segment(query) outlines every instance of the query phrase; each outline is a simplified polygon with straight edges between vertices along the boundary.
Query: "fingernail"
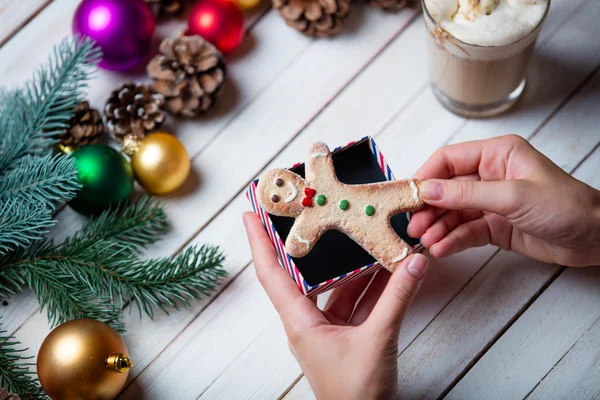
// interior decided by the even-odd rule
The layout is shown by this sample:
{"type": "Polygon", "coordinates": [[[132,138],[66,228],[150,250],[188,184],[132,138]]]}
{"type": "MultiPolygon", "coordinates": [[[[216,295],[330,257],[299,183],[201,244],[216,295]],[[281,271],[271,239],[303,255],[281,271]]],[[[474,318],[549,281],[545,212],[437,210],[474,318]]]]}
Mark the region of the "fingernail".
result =
{"type": "Polygon", "coordinates": [[[428,267],[429,261],[424,255],[417,254],[412,257],[407,267],[407,270],[415,279],[420,280],[424,277],[428,267]]]}
{"type": "Polygon", "coordinates": [[[419,193],[422,199],[427,200],[441,200],[443,196],[443,185],[439,182],[430,180],[426,180],[421,182],[419,190],[419,193]]]}

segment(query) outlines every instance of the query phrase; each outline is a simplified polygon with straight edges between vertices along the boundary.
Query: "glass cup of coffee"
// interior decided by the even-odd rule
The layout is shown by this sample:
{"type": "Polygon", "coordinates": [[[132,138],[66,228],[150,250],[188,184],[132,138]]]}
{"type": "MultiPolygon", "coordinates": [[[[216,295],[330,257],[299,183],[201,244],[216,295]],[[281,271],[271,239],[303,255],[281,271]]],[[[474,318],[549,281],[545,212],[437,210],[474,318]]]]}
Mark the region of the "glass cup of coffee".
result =
{"type": "Polygon", "coordinates": [[[481,118],[497,115],[509,109],[518,99],[524,91],[528,66],[534,50],[536,40],[550,7],[550,0],[422,0],[424,17],[428,33],[428,45],[431,86],[436,97],[444,107],[455,113],[466,117],[481,118]]]}

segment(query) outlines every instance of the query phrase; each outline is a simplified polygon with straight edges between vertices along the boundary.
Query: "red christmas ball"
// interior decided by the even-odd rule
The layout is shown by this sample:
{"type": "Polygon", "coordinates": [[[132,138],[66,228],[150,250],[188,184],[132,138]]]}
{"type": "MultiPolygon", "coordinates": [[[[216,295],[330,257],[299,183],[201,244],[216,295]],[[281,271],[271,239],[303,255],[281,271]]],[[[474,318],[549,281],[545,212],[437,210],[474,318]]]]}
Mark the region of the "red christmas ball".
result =
{"type": "Polygon", "coordinates": [[[194,6],[190,14],[188,24],[188,35],[199,35],[213,44],[223,53],[229,53],[238,47],[242,40],[244,35],[243,14],[235,4],[228,0],[203,0],[194,6]]]}

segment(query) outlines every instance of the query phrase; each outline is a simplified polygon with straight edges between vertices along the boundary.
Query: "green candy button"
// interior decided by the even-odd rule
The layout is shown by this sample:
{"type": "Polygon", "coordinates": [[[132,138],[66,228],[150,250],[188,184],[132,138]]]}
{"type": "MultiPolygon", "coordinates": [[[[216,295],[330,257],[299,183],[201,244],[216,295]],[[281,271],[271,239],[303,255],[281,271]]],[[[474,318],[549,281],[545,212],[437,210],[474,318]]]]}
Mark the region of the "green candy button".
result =
{"type": "Polygon", "coordinates": [[[367,216],[373,216],[375,213],[375,208],[373,206],[369,205],[368,204],[365,208],[365,212],[367,216]]]}
{"type": "Polygon", "coordinates": [[[339,208],[344,211],[348,209],[349,207],[349,202],[346,200],[341,200],[339,203],[339,208]]]}
{"type": "Polygon", "coordinates": [[[324,195],[320,194],[316,197],[316,202],[319,206],[323,206],[326,202],[326,197],[324,195]]]}

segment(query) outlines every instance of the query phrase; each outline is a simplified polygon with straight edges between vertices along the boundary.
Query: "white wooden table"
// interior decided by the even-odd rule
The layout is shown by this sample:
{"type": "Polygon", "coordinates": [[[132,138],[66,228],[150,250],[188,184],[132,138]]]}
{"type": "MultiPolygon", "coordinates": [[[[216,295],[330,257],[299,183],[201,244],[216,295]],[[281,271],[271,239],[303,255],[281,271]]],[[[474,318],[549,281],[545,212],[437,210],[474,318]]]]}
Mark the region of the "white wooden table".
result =
{"type": "MultiPolygon", "coordinates": [[[[240,216],[249,207],[241,191],[267,168],[288,166],[302,159],[309,143],[318,139],[334,146],[368,135],[375,137],[397,177],[410,177],[432,152],[444,144],[514,133],[521,135],[568,172],[598,189],[600,180],[600,0],[553,0],[552,9],[539,39],[525,95],[510,114],[490,120],[465,120],[442,109],[428,88],[425,34],[421,13],[413,9],[390,15],[356,3],[343,35],[330,40],[311,40],[293,31],[266,3],[247,17],[247,40],[229,59],[230,82],[216,109],[201,119],[179,123],[175,131],[193,157],[195,176],[183,190],[164,198],[174,228],[167,238],[147,251],[149,256],[168,256],[195,242],[220,244],[228,255],[225,266],[231,276],[214,296],[196,304],[191,309],[140,321],[135,311],[125,310],[128,333],[124,336],[136,365],[121,399],[299,399],[315,397],[289,350],[281,323],[256,279],[240,216]]],[[[406,398],[561,398],[582,399],[600,396],[600,268],[570,269],[540,263],[487,245],[434,263],[404,323],[399,344],[399,385],[406,398]]],[[[51,46],[70,33],[71,19],[79,0],[0,0],[0,85],[15,85],[29,77],[33,66],[46,59],[51,46]]],[[[4,328],[18,337],[34,355],[50,328],[32,293],[27,291],[0,307],[4,328]]],[[[101,72],[92,84],[89,97],[93,105],[101,108],[110,90],[126,79],[145,79],[141,76],[101,72]]],[[[67,207],[58,216],[58,223],[52,234],[59,239],[76,230],[83,220],[67,207]]],[[[184,24],[177,21],[159,26],[159,37],[174,35],[184,24]]]]}

